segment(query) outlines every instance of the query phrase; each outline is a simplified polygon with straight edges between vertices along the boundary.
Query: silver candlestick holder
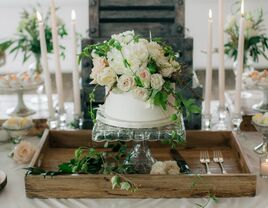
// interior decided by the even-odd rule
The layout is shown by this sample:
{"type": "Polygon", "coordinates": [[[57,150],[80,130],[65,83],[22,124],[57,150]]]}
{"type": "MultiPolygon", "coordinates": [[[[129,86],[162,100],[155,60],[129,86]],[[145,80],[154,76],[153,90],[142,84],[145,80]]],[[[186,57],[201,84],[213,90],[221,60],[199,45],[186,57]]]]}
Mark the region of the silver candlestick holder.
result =
{"type": "Polygon", "coordinates": [[[210,114],[203,114],[202,117],[202,129],[204,130],[208,130],[206,131],[211,130],[212,124],[212,115],[210,114]]]}
{"type": "Polygon", "coordinates": [[[229,124],[229,119],[227,109],[225,106],[219,106],[217,112],[217,121],[214,127],[212,127],[216,130],[228,130],[230,125],[229,124]]]}

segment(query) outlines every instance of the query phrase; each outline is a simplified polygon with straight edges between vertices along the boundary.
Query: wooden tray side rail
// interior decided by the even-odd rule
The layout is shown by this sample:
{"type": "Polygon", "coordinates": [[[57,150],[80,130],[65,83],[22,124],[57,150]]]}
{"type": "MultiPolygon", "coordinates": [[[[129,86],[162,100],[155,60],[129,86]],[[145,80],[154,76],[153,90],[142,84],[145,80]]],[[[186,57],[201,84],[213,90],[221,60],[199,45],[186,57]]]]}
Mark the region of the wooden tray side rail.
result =
{"type": "MultiPolygon", "coordinates": [[[[203,197],[208,195],[208,193],[212,193],[219,197],[231,197],[254,196],[256,192],[256,175],[252,173],[249,164],[232,132],[215,132],[187,131],[187,145],[183,146],[178,149],[188,163],[194,174],[192,175],[147,175],[143,174],[133,175],[127,175],[128,178],[140,186],[138,191],[134,193],[120,190],[112,190],[110,180],[112,176],[99,174],[100,175],[61,175],[52,177],[48,177],[29,175],[25,177],[25,185],[27,197],[34,198],[115,198],[169,198],[192,197],[203,197]],[[204,174],[204,166],[199,163],[199,154],[200,150],[208,150],[211,156],[214,149],[222,150],[225,159],[224,166],[229,174],[224,175],[220,174],[220,170],[218,164],[210,163],[211,170],[214,174],[210,175],[204,174]]],[[[41,141],[40,149],[34,157],[31,165],[40,167],[49,170],[55,170],[59,164],[72,158],[75,149],[80,146],[93,146],[102,151],[103,144],[99,143],[94,143],[90,141],[90,131],[45,131],[44,136],[41,141]]],[[[151,143],[151,151],[157,160],[170,160],[169,148],[158,142],[151,143]]]]}

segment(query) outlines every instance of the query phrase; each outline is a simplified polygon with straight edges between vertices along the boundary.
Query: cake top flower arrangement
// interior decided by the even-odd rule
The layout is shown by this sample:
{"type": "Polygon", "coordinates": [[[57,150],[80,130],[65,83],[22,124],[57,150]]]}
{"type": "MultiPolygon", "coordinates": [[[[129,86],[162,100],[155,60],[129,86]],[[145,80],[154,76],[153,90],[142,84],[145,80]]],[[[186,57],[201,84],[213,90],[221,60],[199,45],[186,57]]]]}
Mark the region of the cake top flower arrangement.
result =
{"type": "MultiPolygon", "coordinates": [[[[131,92],[136,98],[148,103],[150,105],[154,105],[159,106],[165,110],[171,105],[181,113],[184,107],[188,113],[199,113],[200,109],[195,103],[193,99],[188,100],[184,99],[182,95],[176,92],[173,83],[178,83],[183,65],[178,62],[176,54],[171,47],[159,39],[147,40],[135,34],[134,31],[127,31],[119,34],[112,35],[110,39],[101,43],[87,46],[81,53],[80,58],[91,58],[94,66],[90,75],[91,83],[106,87],[109,92],[118,93],[122,93],[131,92]],[[176,98],[176,103],[170,103],[168,98],[172,96],[176,98]]],[[[172,119],[176,120],[176,115],[171,115],[172,119]]]]}

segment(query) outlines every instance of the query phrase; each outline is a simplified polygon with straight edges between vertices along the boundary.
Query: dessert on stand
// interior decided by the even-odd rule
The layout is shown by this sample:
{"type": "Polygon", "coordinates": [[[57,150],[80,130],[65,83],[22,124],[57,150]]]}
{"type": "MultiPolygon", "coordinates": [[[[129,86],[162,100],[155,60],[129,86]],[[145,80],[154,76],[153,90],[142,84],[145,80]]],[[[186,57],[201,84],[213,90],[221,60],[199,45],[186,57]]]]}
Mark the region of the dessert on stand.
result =
{"type": "Polygon", "coordinates": [[[35,111],[27,107],[23,99],[23,96],[24,92],[35,90],[41,85],[43,84],[43,81],[40,73],[34,72],[30,72],[26,71],[21,73],[15,74],[15,73],[3,75],[0,76],[0,93],[17,93],[18,100],[17,103],[16,107],[14,109],[10,109],[7,111],[9,115],[14,116],[22,116],[22,117],[31,115],[35,113],[35,111]]]}
{"type": "MultiPolygon", "coordinates": [[[[148,173],[155,162],[147,143],[148,141],[165,140],[173,145],[185,142],[185,129],[182,115],[184,106],[188,112],[197,110],[193,100],[185,100],[181,94],[177,93],[175,84],[181,76],[182,65],[176,61],[176,54],[171,47],[160,41],[149,41],[136,35],[133,31],[128,31],[117,35],[112,35],[111,39],[95,45],[90,45],[83,50],[82,55],[91,56],[94,66],[90,75],[92,80],[91,84],[103,86],[106,88],[106,95],[104,104],[98,108],[96,115],[95,124],[93,128],[92,139],[98,142],[109,141],[133,141],[134,145],[129,158],[125,163],[131,164],[141,173],[148,173]]],[[[95,110],[91,109],[93,116],[95,110]]]]}

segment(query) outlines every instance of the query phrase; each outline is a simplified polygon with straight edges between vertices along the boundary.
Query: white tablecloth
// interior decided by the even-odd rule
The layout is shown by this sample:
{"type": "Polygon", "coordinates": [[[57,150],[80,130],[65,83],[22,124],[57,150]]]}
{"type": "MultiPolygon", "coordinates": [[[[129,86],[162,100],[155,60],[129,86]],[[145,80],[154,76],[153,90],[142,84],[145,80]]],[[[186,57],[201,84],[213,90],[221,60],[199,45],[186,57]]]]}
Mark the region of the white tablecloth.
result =
{"type": "MultiPolygon", "coordinates": [[[[0,169],[6,172],[8,176],[8,182],[5,188],[0,194],[0,208],[35,208],[39,207],[44,208],[54,208],[75,207],[84,208],[88,207],[101,208],[120,208],[143,207],[154,208],[163,207],[167,208],[182,207],[198,207],[193,203],[199,203],[204,204],[207,199],[131,199],[29,199],[25,197],[24,178],[25,171],[22,169],[22,166],[18,166],[12,159],[8,158],[8,152],[12,149],[13,145],[11,144],[0,144],[0,169]]],[[[263,179],[258,176],[257,181],[257,192],[255,197],[231,198],[219,198],[218,204],[210,203],[208,207],[231,208],[264,208],[268,207],[268,199],[267,195],[268,191],[268,180],[263,179]]],[[[261,135],[255,132],[251,132],[249,133],[244,133],[240,135],[239,140],[246,153],[246,157],[248,157],[251,165],[257,174],[259,173],[259,163],[258,156],[253,151],[254,146],[261,142],[261,135]]],[[[40,140],[37,138],[25,138],[37,145],[40,140]]]]}

